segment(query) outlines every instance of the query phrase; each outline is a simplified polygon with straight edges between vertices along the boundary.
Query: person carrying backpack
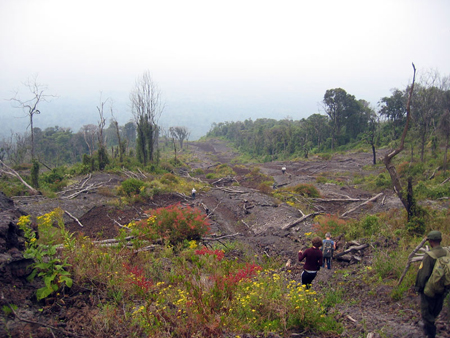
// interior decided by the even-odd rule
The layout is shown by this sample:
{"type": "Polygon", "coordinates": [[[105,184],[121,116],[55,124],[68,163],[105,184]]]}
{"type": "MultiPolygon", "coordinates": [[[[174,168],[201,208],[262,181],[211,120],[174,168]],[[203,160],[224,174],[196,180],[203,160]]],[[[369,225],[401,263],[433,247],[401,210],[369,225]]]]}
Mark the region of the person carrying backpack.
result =
{"type": "Polygon", "coordinates": [[[334,250],[336,249],[336,245],[334,241],[330,239],[332,238],[330,233],[326,233],[325,237],[327,238],[322,241],[322,245],[323,261],[322,267],[325,267],[325,263],[327,265],[327,269],[331,269],[331,260],[333,256],[334,250]]]}
{"type": "Polygon", "coordinates": [[[444,300],[449,291],[450,285],[444,285],[445,278],[449,282],[450,254],[446,249],[441,247],[442,233],[435,230],[428,233],[427,238],[432,250],[426,252],[418,271],[415,284],[415,291],[420,294],[420,301],[421,313],[423,324],[423,329],[426,337],[434,338],[436,335],[436,330],[435,321],[442,309],[444,300]]]}
{"type": "Polygon", "coordinates": [[[303,285],[306,285],[306,288],[309,289],[313,280],[316,276],[318,271],[319,271],[322,264],[322,256],[323,258],[322,252],[320,248],[322,244],[322,241],[320,237],[313,237],[312,242],[313,247],[309,248],[304,251],[300,250],[298,253],[298,258],[299,262],[306,258],[304,266],[304,270],[301,276],[303,285]]]}

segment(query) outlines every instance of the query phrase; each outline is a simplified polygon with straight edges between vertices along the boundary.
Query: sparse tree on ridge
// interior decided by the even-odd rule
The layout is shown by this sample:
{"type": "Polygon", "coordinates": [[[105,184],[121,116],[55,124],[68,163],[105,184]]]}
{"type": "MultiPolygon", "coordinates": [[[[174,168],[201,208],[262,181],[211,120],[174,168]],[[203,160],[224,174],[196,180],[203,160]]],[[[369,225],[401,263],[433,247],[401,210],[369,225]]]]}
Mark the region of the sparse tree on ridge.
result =
{"type": "Polygon", "coordinates": [[[190,132],[188,129],[188,128],[181,126],[177,126],[175,127],[171,127],[169,128],[169,132],[172,137],[172,138],[177,139],[180,145],[180,149],[183,149],[183,144],[185,140],[189,138],[190,132]]]}
{"type": "Polygon", "coordinates": [[[137,156],[140,162],[146,165],[148,161],[153,161],[156,151],[159,128],[157,124],[160,117],[163,111],[163,105],[161,101],[161,93],[158,87],[151,77],[150,72],[146,71],[141,77],[136,80],[135,86],[130,95],[132,113],[137,127],[137,135],[136,146],[137,156]]]}
{"type": "Polygon", "coordinates": [[[93,152],[95,148],[95,140],[97,133],[97,126],[96,126],[92,124],[87,124],[89,125],[83,125],[80,131],[83,134],[84,140],[89,150],[89,156],[92,156],[93,152]]]}
{"type": "Polygon", "coordinates": [[[106,119],[104,117],[104,106],[108,100],[108,98],[106,101],[102,101],[101,96],[100,99],[100,105],[96,107],[99,113],[99,117],[97,133],[98,141],[98,161],[99,169],[102,171],[109,162],[106,146],[105,138],[103,134],[104,128],[106,123],[106,119]]]}
{"type": "Polygon", "coordinates": [[[14,107],[22,109],[26,113],[29,118],[29,125],[31,133],[31,155],[32,161],[35,157],[34,140],[34,132],[33,121],[34,115],[42,113],[38,109],[41,102],[47,101],[56,96],[45,94],[48,86],[37,83],[37,74],[32,78],[27,80],[24,84],[28,89],[31,95],[29,99],[24,99],[20,98],[17,91],[16,94],[13,98],[9,99],[14,103],[14,107]]]}

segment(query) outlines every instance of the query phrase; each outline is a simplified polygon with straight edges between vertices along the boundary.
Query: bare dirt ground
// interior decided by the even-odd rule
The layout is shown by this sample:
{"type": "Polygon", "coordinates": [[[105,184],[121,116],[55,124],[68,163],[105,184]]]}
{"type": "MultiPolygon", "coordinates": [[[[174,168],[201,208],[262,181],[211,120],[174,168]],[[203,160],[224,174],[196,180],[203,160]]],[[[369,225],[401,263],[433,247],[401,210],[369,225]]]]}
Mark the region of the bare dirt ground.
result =
{"type": "MultiPolygon", "coordinates": [[[[254,165],[236,166],[231,164],[236,155],[222,141],[214,140],[207,143],[195,142],[189,144],[188,151],[192,153],[192,162],[188,164],[192,170],[200,168],[206,173],[196,178],[213,183],[218,180],[209,180],[205,177],[208,172],[213,172],[217,163],[229,163],[237,174],[232,180],[224,180],[205,190],[199,189],[195,200],[175,194],[159,196],[141,205],[118,208],[109,203],[115,197],[110,193],[126,177],[101,173],[79,179],[77,185],[87,187],[102,184],[101,188],[89,189],[75,196],[70,196],[75,192],[69,191],[53,199],[48,199],[41,196],[15,199],[15,206],[34,216],[42,215],[59,207],[68,212],[65,216],[66,226],[71,232],[80,232],[94,239],[114,238],[119,228],[117,223],[126,224],[131,220],[142,218],[145,210],[180,202],[209,209],[213,233],[220,235],[232,235],[252,248],[257,256],[279,257],[282,262],[290,261],[292,278],[299,281],[302,267],[297,261],[297,251],[310,245],[306,234],[313,231],[312,216],[291,227],[286,226],[303,216],[301,211],[278,201],[256,189],[261,182],[247,176],[254,165]],[[81,226],[71,218],[69,214],[79,219],[81,226]]],[[[318,291],[338,284],[346,286],[345,302],[336,308],[340,314],[337,319],[345,325],[345,331],[340,337],[422,337],[421,332],[417,324],[420,317],[417,297],[411,292],[401,301],[393,301],[389,295],[392,287],[380,286],[375,292],[359,279],[359,271],[372,263],[372,248],[360,252],[361,258],[360,263],[334,261],[332,270],[321,270],[313,285],[318,291]],[[332,273],[339,269],[348,269],[349,273],[345,276],[332,273]]],[[[312,202],[311,209],[315,212],[341,215],[375,195],[353,187],[350,182],[352,174],[368,175],[372,172],[362,168],[372,163],[371,154],[365,153],[335,155],[330,161],[313,158],[304,161],[255,164],[265,174],[273,177],[277,187],[307,183],[313,183],[320,191],[322,199],[312,202]],[[340,184],[317,184],[317,175],[322,175],[340,184]],[[284,175],[281,170],[282,165],[288,169],[284,175]],[[338,201],[353,198],[354,202],[338,201]]],[[[350,213],[350,217],[401,208],[400,200],[390,191],[386,191],[378,199],[350,213]]],[[[45,329],[37,330],[35,325],[8,318],[8,326],[18,332],[25,332],[20,337],[29,337],[28,333],[33,332],[33,337],[51,337],[45,329]]],[[[28,307],[21,312],[23,319],[42,315],[30,300],[23,300],[31,294],[11,291],[8,300],[16,304],[22,301],[28,307]]],[[[445,309],[438,321],[439,337],[450,337],[449,315],[445,309]]],[[[67,325],[75,328],[78,324],[67,322],[84,320],[80,316],[70,315],[71,310],[67,309],[58,314],[48,310],[49,319],[64,316],[67,325]]],[[[79,291],[74,288],[72,306],[89,309],[88,299],[79,296],[79,291]]],[[[373,246],[396,246],[395,241],[380,238],[373,246]]],[[[346,242],[342,235],[337,253],[345,248],[346,242]]],[[[311,337],[306,333],[293,332],[292,337],[311,337]]],[[[11,286],[1,286],[6,288],[12,291],[11,286]]],[[[324,334],[317,337],[331,337],[324,334]]]]}

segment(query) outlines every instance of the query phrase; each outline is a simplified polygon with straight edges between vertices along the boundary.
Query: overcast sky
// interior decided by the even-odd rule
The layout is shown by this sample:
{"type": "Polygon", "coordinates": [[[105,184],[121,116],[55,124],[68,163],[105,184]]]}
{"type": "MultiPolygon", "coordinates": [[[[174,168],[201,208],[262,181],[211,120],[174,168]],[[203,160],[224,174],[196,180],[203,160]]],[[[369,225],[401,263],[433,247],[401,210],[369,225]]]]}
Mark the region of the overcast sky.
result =
{"type": "MultiPolygon", "coordinates": [[[[65,102],[72,99],[95,98],[94,113],[100,92],[118,102],[125,102],[138,76],[148,70],[162,91],[167,114],[180,113],[185,102],[195,102],[197,107],[226,107],[216,121],[235,120],[226,117],[239,116],[241,120],[279,113],[280,120],[288,115],[297,119],[316,113],[327,89],[341,87],[358,99],[365,99],[375,106],[380,97],[389,96],[391,88],[404,88],[412,79],[412,61],[420,72],[433,69],[450,76],[450,0],[408,0],[344,1],[340,0],[294,1],[234,1],[160,0],[156,1],[112,0],[65,1],[61,0],[0,0],[0,99],[7,99],[31,76],[37,74],[39,82],[47,85],[49,93],[58,95],[65,102]],[[233,109],[241,110],[240,115],[234,114],[233,109]]],[[[8,106],[0,106],[3,121],[8,106]]]]}

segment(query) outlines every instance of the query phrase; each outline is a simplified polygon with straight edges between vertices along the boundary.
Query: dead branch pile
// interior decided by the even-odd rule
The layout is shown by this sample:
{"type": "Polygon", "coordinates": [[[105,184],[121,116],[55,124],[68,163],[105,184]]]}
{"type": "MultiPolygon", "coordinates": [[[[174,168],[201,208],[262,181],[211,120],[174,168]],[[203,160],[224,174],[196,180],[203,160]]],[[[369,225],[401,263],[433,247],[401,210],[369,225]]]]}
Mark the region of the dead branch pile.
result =
{"type": "Polygon", "coordinates": [[[352,241],[347,244],[349,247],[345,250],[342,252],[334,254],[334,258],[340,261],[350,262],[361,261],[362,251],[370,245],[366,244],[361,244],[355,241],[352,241]]]}
{"type": "Polygon", "coordinates": [[[77,184],[70,186],[70,188],[62,191],[58,194],[60,195],[61,199],[72,199],[76,197],[82,193],[87,192],[91,190],[95,190],[107,184],[112,180],[110,179],[106,182],[104,182],[88,184],[88,182],[91,178],[91,174],[88,175],[88,176],[83,179],[77,184]]]}

